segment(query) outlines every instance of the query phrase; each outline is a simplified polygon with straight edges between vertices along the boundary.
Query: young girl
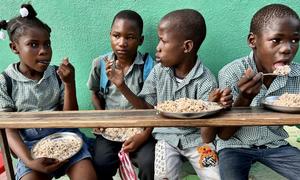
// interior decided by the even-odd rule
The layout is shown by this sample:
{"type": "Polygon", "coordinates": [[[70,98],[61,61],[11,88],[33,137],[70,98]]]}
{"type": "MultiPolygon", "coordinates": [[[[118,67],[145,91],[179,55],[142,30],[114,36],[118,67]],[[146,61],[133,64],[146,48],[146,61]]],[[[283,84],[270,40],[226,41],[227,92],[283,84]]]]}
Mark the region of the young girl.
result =
{"type": "MultiPolygon", "coordinates": [[[[0,109],[19,112],[30,111],[78,110],[75,87],[74,68],[65,58],[57,70],[53,66],[49,66],[52,55],[50,36],[51,29],[36,17],[36,13],[31,5],[23,4],[20,11],[21,15],[11,20],[7,24],[6,21],[1,21],[0,28],[7,30],[10,41],[10,47],[13,52],[19,56],[20,62],[9,65],[0,77],[0,109]],[[11,84],[11,92],[8,91],[11,84]],[[9,78],[11,83],[7,83],[9,78]]],[[[47,129],[7,129],[6,131],[10,148],[15,153],[19,160],[17,164],[16,173],[16,179],[28,180],[57,178],[67,173],[71,179],[96,179],[96,174],[93,168],[90,158],[91,156],[85,143],[81,150],[76,155],[64,162],[60,162],[54,159],[44,158],[33,159],[31,155],[30,150],[35,143],[44,137],[57,132],[74,132],[81,136],[83,136],[78,129],[59,129],[49,128],[47,129]]]]}

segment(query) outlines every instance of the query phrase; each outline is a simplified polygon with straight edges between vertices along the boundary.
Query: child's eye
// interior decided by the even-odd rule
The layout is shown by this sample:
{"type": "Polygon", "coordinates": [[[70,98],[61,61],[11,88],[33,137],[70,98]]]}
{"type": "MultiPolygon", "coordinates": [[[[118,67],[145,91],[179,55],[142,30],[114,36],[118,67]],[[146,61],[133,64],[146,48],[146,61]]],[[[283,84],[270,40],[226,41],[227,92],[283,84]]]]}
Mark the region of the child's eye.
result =
{"type": "Polygon", "coordinates": [[[113,34],[113,38],[114,37],[118,39],[120,38],[120,35],[116,34],[113,34]]]}
{"type": "Polygon", "coordinates": [[[279,43],[280,41],[280,39],[279,38],[276,38],[272,39],[272,42],[275,43],[279,43]]]}
{"type": "Polygon", "coordinates": [[[30,43],[29,45],[33,48],[39,47],[38,46],[38,44],[36,43],[30,43]]]}
{"type": "Polygon", "coordinates": [[[51,47],[51,42],[50,42],[46,44],[48,47],[51,47]]]}
{"type": "Polygon", "coordinates": [[[130,40],[132,40],[137,39],[135,37],[131,36],[127,38],[130,40]]]}
{"type": "Polygon", "coordinates": [[[47,43],[46,42],[45,47],[50,48],[51,47],[51,43],[47,43]]]}
{"type": "Polygon", "coordinates": [[[294,39],[291,41],[294,45],[295,44],[299,43],[299,39],[294,39]]]}

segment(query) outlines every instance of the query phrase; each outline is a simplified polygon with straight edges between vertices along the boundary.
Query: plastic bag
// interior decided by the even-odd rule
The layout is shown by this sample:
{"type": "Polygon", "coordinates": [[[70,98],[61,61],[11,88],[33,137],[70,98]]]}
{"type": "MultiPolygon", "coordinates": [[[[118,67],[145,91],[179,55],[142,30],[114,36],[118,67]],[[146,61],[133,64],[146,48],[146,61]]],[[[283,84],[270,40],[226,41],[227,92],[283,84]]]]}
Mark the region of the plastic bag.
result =
{"type": "Polygon", "coordinates": [[[129,155],[122,150],[124,149],[121,149],[121,150],[118,154],[120,161],[119,173],[122,180],[138,180],[137,176],[135,172],[132,164],[129,158],[129,155]]]}

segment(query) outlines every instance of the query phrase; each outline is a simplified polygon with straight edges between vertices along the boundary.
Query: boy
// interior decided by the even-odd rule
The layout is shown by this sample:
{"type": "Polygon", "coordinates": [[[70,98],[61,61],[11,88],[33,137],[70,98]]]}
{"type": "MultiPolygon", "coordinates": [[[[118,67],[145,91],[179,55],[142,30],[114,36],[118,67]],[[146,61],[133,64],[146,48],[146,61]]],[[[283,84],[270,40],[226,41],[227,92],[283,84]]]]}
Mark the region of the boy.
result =
{"type": "MultiPolygon", "coordinates": [[[[219,74],[220,87],[231,87],[234,99],[234,106],[259,106],[262,99],[268,96],[280,95],[286,92],[291,93],[300,93],[300,65],[292,62],[293,59],[298,49],[300,36],[300,22],[297,13],[287,6],[279,4],[272,4],[262,8],[253,16],[248,37],[248,43],[252,50],[249,56],[236,60],[222,68],[219,74]],[[291,71],[288,76],[266,76],[262,77],[262,73],[272,73],[277,66],[290,65],[291,71]]],[[[224,140],[217,140],[217,149],[219,154],[221,178],[226,180],[247,179],[252,163],[259,161],[289,179],[299,179],[300,165],[300,151],[296,148],[291,146],[284,139],[288,138],[288,133],[284,130],[282,126],[254,126],[256,127],[222,128],[219,132],[219,137],[224,140]]]]}
{"type": "MultiPolygon", "coordinates": [[[[130,10],[122,10],[114,17],[110,32],[111,46],[113,51],[94,60],[92,70],[88,82],[88,86],[92,93],[92,101],[95,109],[133,109],[132,106],[115,86],[107,81],[105,66],[105,61],[110,60],[117,61],[122,65],[122,69],[125,73],[124,81],[134,93],[140,93],[144,80],[144,74],[146,77],[153,66],[153,61],[150,56],[143,55],[138,51],[138,47],[143,44],[143,21],[139,14],[130,10]]],[[[94,162],[99,178],[110,180],[116,173],[120,162],[118,156],[119,152],[122,148],[125,152],[129,152],[130,157],[133,162],[139,169],[139,178],[143,180],[151,180],[154,176],[154,154],[155,140],[150,136],[149,129],[135,128],[108,128],[104,129],[94,128],[94,132],[96,135],[94,162]]]]}
{"type": "MultiPolygon", "coordinates": [[[[184,9],[171,12],[161,19],[158,29],[159,42],[157,46],[156,58],[159,63],[152,70],[144,84],[144,86],[138,97],[126,86],[123,80],[123,70],[118,68],[119,64],[117,60],[117,68],[113,69],[113,63],[109,63],[107,66],[108,77],[131,103],[137,108],[152,108],[159,103],[168,100],[175,100],[184,97],[195,99],[202,99],[207,100],[210,92],[217,87],[217,83],[213,75],[202,63],[198,58],[197,52],[205,38],[206,32],[206,28],[204,19],[200,13],[191,9],[184,9]]],[[[183,157],[189,160],[198,175],[202,179],[219,179],[219,170],[216,162],[216,158],[206,165],[202,164],[201,153],[196,150],[206,142],[210,142],[214,140],[214,132],[209,128],[201,128],[201,136],[199,128],[171,128],[154,128],[153,133],[154,137],[159,141],[156,146],[155,161],[155,179],[179,179],[182,162],[183,157]],[[202,135],[203,141],[201,140],[202,135]]],[[[217,90],[215,94],[217,100],[221,99],[222,103],[227,106],[231,104],[231,97],[229,89],[223,91],[217,90]]],[[[210,151],[214,147],[208,147],[210,151]]]]}

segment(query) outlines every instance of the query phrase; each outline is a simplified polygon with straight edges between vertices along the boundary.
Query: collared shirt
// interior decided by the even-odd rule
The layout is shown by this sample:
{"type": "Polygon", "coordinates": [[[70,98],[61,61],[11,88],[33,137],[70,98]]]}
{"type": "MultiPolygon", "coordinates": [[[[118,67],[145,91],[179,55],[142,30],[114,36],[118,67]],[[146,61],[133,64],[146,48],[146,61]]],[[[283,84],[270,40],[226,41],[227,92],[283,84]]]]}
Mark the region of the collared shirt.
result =
{"type": "Polygon", "coordinates": [[[55,73],[55,69],[53,66],[49,66],[44,73],[43,77],[39,80],[33,80],[26,77],[20,72],[18,71],[17,64],[10,64],[5,70],[6,74],[11,78],[12,82],[12,93],[10,98],[7,92],[7,87],[5,79],[3,75],[0,75],[0,109],[9,109],[14,110],[18,112],[37,111],[52,111],[57,110],[58,106],[63,104],[64,99],[64,86],[62,85],[60,86],[55,73]]]}
{"type": "MultiPolygon", "coordinates": [[[[154,106],[158,103],[163,102],[167,100],[175,100],[184,97],[194,99],[200,99],[207,100],[210,92],[217,87],[217,83],[215,78],[213,74],[205,67],[198,58],[195,65],[185,78],[179,82],[177,81],[172,68],[162,66],[160,63],[155,66],[144,83],[143,88],[139,95],[139,96],[143,98],[150,104],[154,106]]],[[[170,145],[184,149],[185,148],[193,147],[201,145],[202,141],[201,142],[200,132],[199,128],[179,128],[171,127],[169,128],[154,128],[153,133],[154,137],[159,140],[163,139],[167,141],[170,145]]]]}
{"type": "MultiPolygon", "coordinates": [[[[284,140],[288,137],[288,133],[283,129],[283,126],[253,126],[249,127],[241,127],[230,139],[225,141],[218,138],[217,145],[217,150],[220,150],[224,148],[248,148],[252,146],[258,146],[265,145],[268,147],[273,148],[278,147],[282,145],[286,145],[288,143],[284,140]]],[[[261,100],[268,96],[276,96],[281,95],[285,93],[300,93],[300,64],[294,63],[290,63],[291,72],[286,76],[277,76],[272,83],[269,88],[263,85],[260,91],[254,98],[250,106],[260,106],[261,100]]],[[[220,88],[230,87],[232,89],[233,99],[235,100],[240,92],[237,84],[241,77],[248,68],[250,68],[256,73],[258,73],[255,62],[253,56],[253,52],[251,52],[250,55],[236,60],[228,64],[221,69],[219,73],[219,82],[220,88]]]]}
{"type": "MultiPolygon", "coordinates": [[[[125,75],[124,79],[125,83],[130,89],[134,94],[138,94],[141,90],[141,83],[143,83],[143,76],[142,72],[143,66],[142,66],[144,63],[142,54],[139,51],[133,63],[130,67],[125,75]]],[[[113,83],[109,83],[108,93],[105,97],[105,109],[133,109],[133,107],[117,88],[113,83]]],[[[103,56],[102,56],[99,57],[93,60],[92,66],[87,84],[88,88],[93,91],[99,91],[100,87],[100,65],[99,61],[103,56]]],[[[107,55],[109,60],[110,59],[115,60],[115,55],[114,57],[113,52],[111,52],[105,55],[106,57],[107,55]]]]}
{"type": "MultiPolygon", "coordinates": [[[[42,78],[39,80],[33,80],[26,77],[20,72],[19,72],[17,68],[18,64],[10,64],[5,70],[6,74],[11,78],[12,82],[12,93],[10,98],[7,92],[7,86],[6,81],[3,75],[0,75],[0,110],[11,111],[23,112],[44,111],[53,111],[57,110],[59,106],[63,105],[64,97],[64,88],[63,84],[59,85],[57,78],[55,69],[53,66],[49,66],[44,73],[42,78]]],[[[61,132],[66,129],[57,129],[53,128],[41,129],[31,128],[29,129],[21,129],[20,132],[23,139],[27,142],[32,144],[31,141],[35,141],[52,133],[57,132],[61,132]]]]}
{"type": "MultiPolygon", "coordinates": [[[[141,91],[143,82],[143,65],[144,63],[142,54],[139,51],[133,63],[129,68],[127,72],[124,77],[125,83],[128,87],[134,94],[138,94],[141,91]]],[[[105,100],[105,109],[133,109],[134,107],[128,101],[125,97],[117,88],[113,83],[109,83],[108,92],[109,93],[104,96],[105,100]]],[[[123,141],[134,134],[133,133],[137,133],[143,130],[142,128],[106,128],[104,132],[98,133],[100,132],[93,132],[96,134],[100,134],[107,139],[114,141],[123,141]]],[[[106,56],[112,60],[116,60],[113,52],[111,52],[93,60],[92,68],[90,74],[89,79],[87,83],[88,88],[93,91],[99,91],[100,87],[100,80],[101,70],[99,61],[106,56]]]]}

